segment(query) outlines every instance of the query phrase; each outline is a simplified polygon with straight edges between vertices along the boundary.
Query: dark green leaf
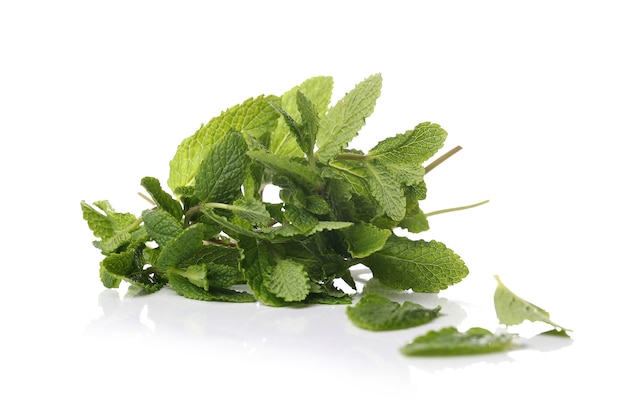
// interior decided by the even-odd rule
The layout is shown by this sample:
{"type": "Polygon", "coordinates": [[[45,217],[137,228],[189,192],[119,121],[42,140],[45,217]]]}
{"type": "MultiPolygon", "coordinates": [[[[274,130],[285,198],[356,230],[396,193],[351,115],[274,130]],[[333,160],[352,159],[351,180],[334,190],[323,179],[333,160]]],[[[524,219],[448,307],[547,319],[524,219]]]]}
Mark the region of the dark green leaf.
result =
{"type": "Polygon", "coordinates": [[[383,331],[403,329],[417,326],[428,323],[439,316],[440,306],[433,309],[428,309],[418,304],[408,301],[405,302],[401,305],[379,294],[371,293],[363,296],[355,306],[351,306],[347,308],[346,312],[350,320],[357,326],[368,330],[377,331],[383,331]]]}

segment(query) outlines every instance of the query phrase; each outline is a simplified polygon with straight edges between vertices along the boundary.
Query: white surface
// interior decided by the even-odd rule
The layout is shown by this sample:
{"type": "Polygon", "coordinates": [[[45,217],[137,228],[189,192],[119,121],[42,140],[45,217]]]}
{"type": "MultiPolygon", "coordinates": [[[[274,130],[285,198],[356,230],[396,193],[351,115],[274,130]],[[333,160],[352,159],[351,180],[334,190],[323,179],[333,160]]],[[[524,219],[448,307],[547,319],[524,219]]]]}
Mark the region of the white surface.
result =
{"type": "Polygon", "coordinates": [[[625,95],[623,44],[626,34],[619,2],[525,2],[516,6],[495,2],[342,2],[319,1],[305,7],[293,2],[227,2],[219,6],[201,6],[188,2],[23,2],[0,4],[0,118],[3,239],[0,320],[4,336],[0,349],[1,414],[15,416],[60,412],[71,415],[146,415],[173,412],[206,414],[230,407],[229,416],[252,411],[282,415],[325,415],[401,411],[415,415],[477,412],[483,415],[621,415],[620,380],[624,372],[623,337],[624,251],[623,156],[625,95]],[[427,211],[490,199],[490,204],[470,211],[433,217],[426,237],[443,241],[463,257],[472,271],[465,281],[437,295],[415,297],[428,305],[442,304],[445,316],[428,327],[383,334],[362,331],[349,324],[343,307],[318,306],[302,309],[193,302],[164,291],[147,297],[124,298],[124,291],[104,290],[97,279],[99,256],[80,214],[79,200],[109,199],[117,209],[138,213],[145,205],[136,195],[141,177],[151,175],[167,181],[169,162],[181,140],[225,108],[261,93],[279,94],[313,75],[334,76],[336,99],[375,71],[383,74],[383,91],[375,112],[354,145],[364,148],[426,120],[439,123],[449,132],[447,149],[459,144],[465,149],[428,175],[427,211]],[[431,328],[446,325],[496,327],[491,300],[496,274],[515,292],[549,311],[556,322],[574,329],[572,340],[528,338],[527,347],[510,353],[467,358],[432,359],[402,358],[398,346],[431,328]]]}

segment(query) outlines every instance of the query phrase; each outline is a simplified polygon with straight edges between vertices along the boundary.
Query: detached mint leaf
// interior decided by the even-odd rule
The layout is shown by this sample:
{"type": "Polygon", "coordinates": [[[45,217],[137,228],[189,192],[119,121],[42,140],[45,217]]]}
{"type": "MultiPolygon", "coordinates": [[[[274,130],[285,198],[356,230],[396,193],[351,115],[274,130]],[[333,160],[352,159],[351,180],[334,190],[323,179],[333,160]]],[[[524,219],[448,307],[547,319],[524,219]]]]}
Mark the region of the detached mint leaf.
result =
{"type": "Polygon", "coordinates": [[[364,295],[355,306],[348,306],[346,312],[353,324],[366,330],[379,331],[385,331],[403,329],[409,328],[425,324],[433,320],[439,316],[440,306],[433,309],[428,309],[418,304],[408,301],[405,302],[401,305],[381,295],[373,293],[369,293],[364,295]]]}
{"type": "Polygon", "coordinates": [[[508,326],[520,324],[527,320],[533,322],[537,321],[546,323],[562,331],[561,335],[573,330],[562,327],[551,320],[549,313],[545,310],[521,298],[515,294],[504,285],[498,276],[494,276],[497,282],[497,286],[494,295],[494,303],[497,316],[501,324],[508,326]]]}
{"type": "Polygon", "coordinates": [[[391,235],[382,249],[363,259],[363,263],[371,269],[374,277],[378,279],[381,283],[391,288],[405,290],[411,289],[417,292],[437,292],[461,281],[469,272],[465,264],[460,257],[442,243],[434,241],[428,241],[420,240],[414,241],[407,238],[391,235]]]}
{"type": "Polygon", "coordinates": [[[309,293],[310,289],[309,278],[302,264],[288,259],[278,259],[270,274],[266,277],[264,285],[269,291],[288,302],[295,302],[304,300],[309,293]]]}
{"type": "Polygon", "coordinates": [[[464,355],[483,354],[506,351],[511,348],[514,340],[514,335],[506,333],[495,334],[485,329],[476,327],[468,329],[466,332],[459,332],[455,327],[447,327],[437,331],[430,331],[424,335],[416,338],[411,342],[407,344],[400,349],[401,353],[408,356],[447,356],[464,355]]]}
{"type": "Polygon", "coordinates": [[[384,140],[380,142],[368,152],[368,159],[377,159],[382,162],[391,166],[394,165],[407,166],[418,165],[430,158],[442,147],[447,136],[447,132],[438,125],[428,122],[421,123],[414,129],[384,140]]]}
{"type": "Polygon", "coordinates": [[[251,98],[240,104],[233,106],[212,119],[195,132],[192,136],[185,139],[178,147],[176,153],[170,163],[170,173],[168,181],[168,185],[173,192],[180,188],[193,185],[198,169],[213,145],[224,139],[231,129],[254,137],[260,137],[265,133],[273,131],[276,126],[278,115],[271,106],[268,101],[271,97],[260,96],[256,98],[251,98]]]}
{"type": "Polygon", "coordinates": [[[210,148],[200,166],[195,181],[195,194],[201,201],[210,202],[230,203],[241,194],[241,187],[246,177],[249,161],[246,155],[248,147],[241,133],[234,131],[229,131],[223,140],[216,143],[210,148]]]}
{"type": "Polygon", "coordinates": [[[328,111],[320,120],[319,130],[317,136],[318,149],[316,153],[318,160],[324,163],[328,163],[336,157],[354,138],[365,124],[365,120],[373,113],[376,101],[380,94],[382,86],[382,78],[380,74],[374,74],[358,84],[332,107],[328,111]]]}

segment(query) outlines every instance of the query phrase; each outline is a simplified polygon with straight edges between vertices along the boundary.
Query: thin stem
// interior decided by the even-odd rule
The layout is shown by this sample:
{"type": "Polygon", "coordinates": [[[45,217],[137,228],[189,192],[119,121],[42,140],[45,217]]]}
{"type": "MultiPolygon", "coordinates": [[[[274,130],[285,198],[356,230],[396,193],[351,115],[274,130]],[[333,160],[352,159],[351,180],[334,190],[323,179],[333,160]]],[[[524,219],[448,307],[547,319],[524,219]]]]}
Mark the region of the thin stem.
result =
{"type": "Polygon", "coordinates": [[[156,204],[152,199],[141,192],[138,192],[138,195],[142,198],[148,202],[152,205],[156,206],[156,204]]]}
{"type": "Polygon", "coordinates": [[[425,214],[426,217],[432,216],[434,215],[446,213],[468,209],[480,206],[489,202],[489,200],[486,200],[481,202],[470,205],[457,207],[453,208],[444,209],[430,212],[425,214]]]}
{"type": "Polygon", "coordinates": [[[368,156],[366,155],[354,153],[340,153],[336,158],[336,159],[345,160],[360,160],[364,159],[368,156]]]}
{"type": "Polygon", "coordinates": [[[461,145],[456,147],[450,150],[440,157],[425,167],[425,172],[426,174],[449,158],[462,149],[461,145]]]}

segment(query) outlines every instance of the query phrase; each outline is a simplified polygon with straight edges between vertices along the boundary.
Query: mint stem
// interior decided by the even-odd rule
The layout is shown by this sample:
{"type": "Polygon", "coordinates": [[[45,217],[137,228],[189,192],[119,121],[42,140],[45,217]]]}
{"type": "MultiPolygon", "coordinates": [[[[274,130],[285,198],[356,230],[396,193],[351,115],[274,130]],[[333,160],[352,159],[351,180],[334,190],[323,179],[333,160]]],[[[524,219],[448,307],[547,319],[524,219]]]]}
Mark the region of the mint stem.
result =
{"type": "Polygon", "coordinates": [[[486,200],[481,202],[470,205],[451,208],[439,210],[427,213],[424,215],[427,217],[439,214],[447,213],[457,211],[459,211],[472,208],[485,204],[489,202],[489,200],[486,200]]]}
{"type": "Polygon", "coordinates": [[[367,155],[360,154],[354,153],[340,153],[336,158],[336,159],[343,160],[360,160],[365,159],[367,155]]]}
{"type": "Polygon", "coordinates": [[[450,150],[440,157],[438,158],[427,166],[425,168],[425,172],[426,174],[449,158],[462,149],[461,145],[456,147],[450,150]]]}

